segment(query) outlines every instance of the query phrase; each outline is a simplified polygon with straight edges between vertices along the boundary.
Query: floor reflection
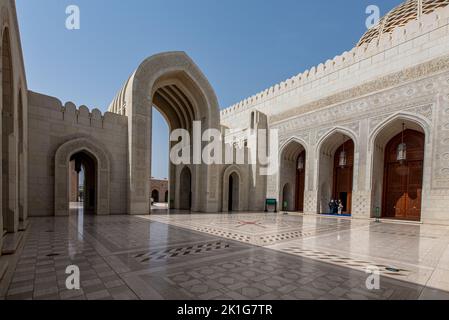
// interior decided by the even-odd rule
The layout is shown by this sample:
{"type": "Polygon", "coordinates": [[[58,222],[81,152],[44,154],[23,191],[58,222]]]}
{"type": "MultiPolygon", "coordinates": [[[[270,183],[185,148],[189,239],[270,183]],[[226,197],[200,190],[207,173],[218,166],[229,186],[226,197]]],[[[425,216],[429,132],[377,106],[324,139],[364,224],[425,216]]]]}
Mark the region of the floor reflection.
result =
{"type": "Polygon", "coordinates": [[[74,206],[70,217],[32,218],[17,265],[8,285],[6,299],[257,299],[415,299],[437,298],[448,299],[449,283],[449,228],[440,226],[381,223],[340,218],[311,216],[295,216],[259,213],[219,214],[198,214],[172,211],[168,214],[154,214],[146,216],[97,216],[86,214],[78,207],[74,206]],[[65,269],[70,265],[79,266],[81,273],[81,291],[72,291],[65,289],[65,269]],[[366,269],[374,266],[381,270],[381,289],[373,291],[366,289],[366,269]]]}

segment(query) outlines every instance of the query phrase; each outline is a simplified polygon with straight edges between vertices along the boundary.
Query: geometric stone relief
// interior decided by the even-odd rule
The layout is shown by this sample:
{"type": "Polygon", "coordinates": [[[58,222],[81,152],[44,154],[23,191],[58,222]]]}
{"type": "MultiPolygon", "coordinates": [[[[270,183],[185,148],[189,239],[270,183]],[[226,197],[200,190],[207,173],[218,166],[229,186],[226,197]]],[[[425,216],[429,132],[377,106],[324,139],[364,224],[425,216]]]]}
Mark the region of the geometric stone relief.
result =
{"type": "Polygon", "coordinates": [[[347,128],[354,132],[355,133],[357,134],[355,135],[359,135],[360,133],[359,128],[360,130],[360,125],[359,121],[354,121],[356,122],[351,122],[353,123],[343,125],[343,127],[347,128]]]}
{"type": "MultiPolygon", "coordinates": [[[[346,124],[338,125],[339,128],[346,129],[351,132],[353,132],[357,135],[355,136],[359,136],[359,127],[360,129],[359,121],[355,121],[348,124],[346,124]]],[[[314,143],[315,144],[327,133],[336,127],[334,126],[330,127],[327,127],[319,130],[316,135],[314,143]]]]}
{"type": "MultiPolygon", "coordinates": [[[[365,99],[367,103],[359,102],[356,106],[348,104],[340,110],[344,115],[348,112],[355,112],[359,110],[366,110],[366,107],[371,107],[371,101],[377,97],[383,104],[390,100],[396,100],[402,96],[413,95],[415,91],[424,91],[427,96],[437,87],[437,83],[429,83],[429,78],[423,81],[417,79],[437,73],[449,69],[449,56],[445,56],[419,65],[378,79],[364,84],[358,87],[344,91],[315,101],[273,116],[270,119],[273,124],[301,114],[305,117],[312,112],[316,112],[325,107],[338,104],[364,95],[371,94],[370,99],[365,99]],[[408,87],[408,90],[401,90],[393,87],[409,81],[416,80],[416,84],[423,86],[408,87]],[[387,89],[392,87],[394,91],[390,90],[389,94],[375,94],[374,92],[387,89]]],[[[320,110],[328,113],[328,110],[320,110]]],[[[403,88],[408,86],[401,86],[403,88]]]]}
{"type": "Polygon", "coordinates": [[[69,201],[68,196],[69,174],[68,170],[69,166],[69,157],[73,154],[80,151],[86,151],[91,154],[97,161],[97,171],[99,184],[97,186],[97,197],[96,201],[97,205],[97,214],[100,215],[109,214],[110,184],[110,162],[108,157],[103,150],[91,141],[91,138],[78,138],[66,142],[58,148],[55,154],[55,194],[55,216],[67,216],[69,213],[69,201]]]}
{"type": "MultiPolygon", "coordinates": [[[[282,134],[291,133],[299,128],[308,128],[312,129],[318,125],[328,124],[333,125],[338,122],[343,122],[350,118],[366,118],[371,116],[375,117],[370,126],[371,131],[383,120],[393,113],[399,111],[406,110],[420,114],[431,120],[432,116],[432,105],[434,102],[434,98],[438,93],[437,87],[434,83],[445,83],[445,80],[434,78],[431,83],[429,79],[422,80],[399,87],[390,89],[386,92],[381,92],[353,101],[340,104],[324,110],[317,110],[310,113],[304,114],[297,116],[299,112],[291,118],[280,123],[276,123],[271,127],[279,129],[282,134]],[[384,114],[381,116],[377,115],[384,114]]],[[[278,115],[270,117],[271,121],[275,120],[278,115]]],[[[318,132],[318,139],[322,136],[322,132],[318,132]]]]}
{"type": "Polygon", "coordinates": [[[375,118],[370,119],[369,129],[369,133],[371,134],[379,124],[385,121],[391,114],[385,114],[381,116],[379,116],[375,118]]]}
{"type": "Polygon", "coordinates": [[[317,199],[317,192],[313,191],[306,191],[304,195],[305,196],[304,203],[304,212],[307,213],[317,213],[317,204],[318,206],[317,199]]]}
{"type": "Polygon", "coordinates": [[[321,138],[322,137],[328,132],[332,129],[330,128],[323,128],[325,129],[320,129],[316,134],[314,144],[315,146],[316,144],[321,138]]]}
{"type": "MultiPolygon", "coordinates": [[[[431,121],[432,120],[433,108],[433,104],[426,104],[418,107],[414,107],[403,110],[410,113],[415,114],[419,114],[425,117],[429,120],[431,121]]],[[[383,114],[380,116],[370,119],[369,132],[372,133],[378,125],[394,114],[395,113],[389,113],[387,114],[383,114]]]]}
{"type": "Polygon", "coordinates": [[[438,116],[438,120],[440,129],[435,131],[438,136],[435,138],[434,161],[434,167],[432,171],[432,189],[444,189],[449,188],[449,104],[445,100],[445,96],[442,96],[440,103],[441,109],[438,116]]]}
{"type": "Polygon", "coordinates": [[[358,191],[353,193],[353,201],[352,212],[354,216],[362,216],[369,217],[371,213],[370,202],[371,204],[371,194],[368,192],[362,192],[358,191]]]}
{"type": "Polygon", "coordinates": [[[281,135],[280,138],[279,145],[280,147],[284,145],[287,141],[293,138],[296,138],[301,140],[308,144],[309,144],[310,140],[310,131],[304,131],[300,132],[294,132],[287,135],[281,135]]]}
{"type": "Polygon", "coordinates": [[[407,111],[414,113],[420,114],[430,120],[432,120],[432,116],[433,106],[432,104],[429,104],[418,107],[409,109],[407,111]]]}

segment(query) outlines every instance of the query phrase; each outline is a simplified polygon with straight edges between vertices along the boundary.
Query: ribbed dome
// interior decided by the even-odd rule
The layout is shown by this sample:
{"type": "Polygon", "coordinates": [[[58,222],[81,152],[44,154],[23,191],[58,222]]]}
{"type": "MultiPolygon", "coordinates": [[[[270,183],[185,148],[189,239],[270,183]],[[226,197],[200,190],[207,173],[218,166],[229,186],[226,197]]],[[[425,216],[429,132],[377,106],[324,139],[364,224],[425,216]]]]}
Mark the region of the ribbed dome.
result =
{"type": "Polygon", "coordinates": [[[418,19],[423,15],[432,13],[435,10],[440,7],[444,7],[449,5],[449,0],[408,0],[395,8],[383,17],[378,24],[367,31],[360,40],[357,46],[369,43],[380,38],[381,35],[387,33],[392,33],[397,28],[403,26],[409,22],[409,21],[418,19]]]}

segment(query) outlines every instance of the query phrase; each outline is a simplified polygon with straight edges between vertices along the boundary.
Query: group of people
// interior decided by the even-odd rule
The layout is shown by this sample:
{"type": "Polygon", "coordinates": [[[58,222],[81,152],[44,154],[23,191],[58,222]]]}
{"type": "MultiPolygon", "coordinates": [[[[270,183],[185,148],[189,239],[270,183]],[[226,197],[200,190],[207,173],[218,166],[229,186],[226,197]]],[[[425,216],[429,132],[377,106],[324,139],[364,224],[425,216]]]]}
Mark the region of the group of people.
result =
{"type": "Polygon", "coordinates": [[[341,200],[336,200],[332,199],[329,203],[330,212],[333,214],[337,214],[341,215],[343,211],[344,206],[341,200]]]}

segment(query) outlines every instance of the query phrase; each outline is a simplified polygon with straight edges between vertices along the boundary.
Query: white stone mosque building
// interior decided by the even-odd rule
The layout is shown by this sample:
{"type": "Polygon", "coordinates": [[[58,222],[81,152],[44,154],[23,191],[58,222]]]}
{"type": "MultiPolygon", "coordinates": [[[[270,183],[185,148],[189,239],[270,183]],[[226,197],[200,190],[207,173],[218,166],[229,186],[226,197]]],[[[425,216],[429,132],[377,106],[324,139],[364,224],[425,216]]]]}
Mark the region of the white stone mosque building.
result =
{"type": "MultiPolygon", "coordinates": [[[[405,2],[386,15],[377,26],[369,30],[352,49],[221,111],[214,90],[196,64],[183,52],[172,52],[155,55],[142,62],[124,84],[105,113],[69,102],[64,104],[56,98],[28,90],[14,0],[0,0],[1,48],[1,166],[1,211],[0,228],[8,238],[26,228],[28,216],[68,216],[73,172],[83,166],[85,174],[84,207],[96,215],[133,214],[150,214],[151,142],[152,107],[157,108],[166,119],[171,130],[182,128],[192,131],[192,121],[201,121],[202,129],[279,129],[279,173],[269,176],[260,175],[261,165],[169,165],[169,198],[170,208],[195,212],[264,211],[266,199],[276,199],[281,209],[312,214],[328,213],[330,199],[341,200],[344,213],[356,218],[373,218],[378,212],[383,218],[416,221],[428,224],[449,224],[449,0],[414,0],[405,2]]],[[[236,145],[245,146],[245,135],[232,134],[232,138],[240,139],[236,145]]]]}

